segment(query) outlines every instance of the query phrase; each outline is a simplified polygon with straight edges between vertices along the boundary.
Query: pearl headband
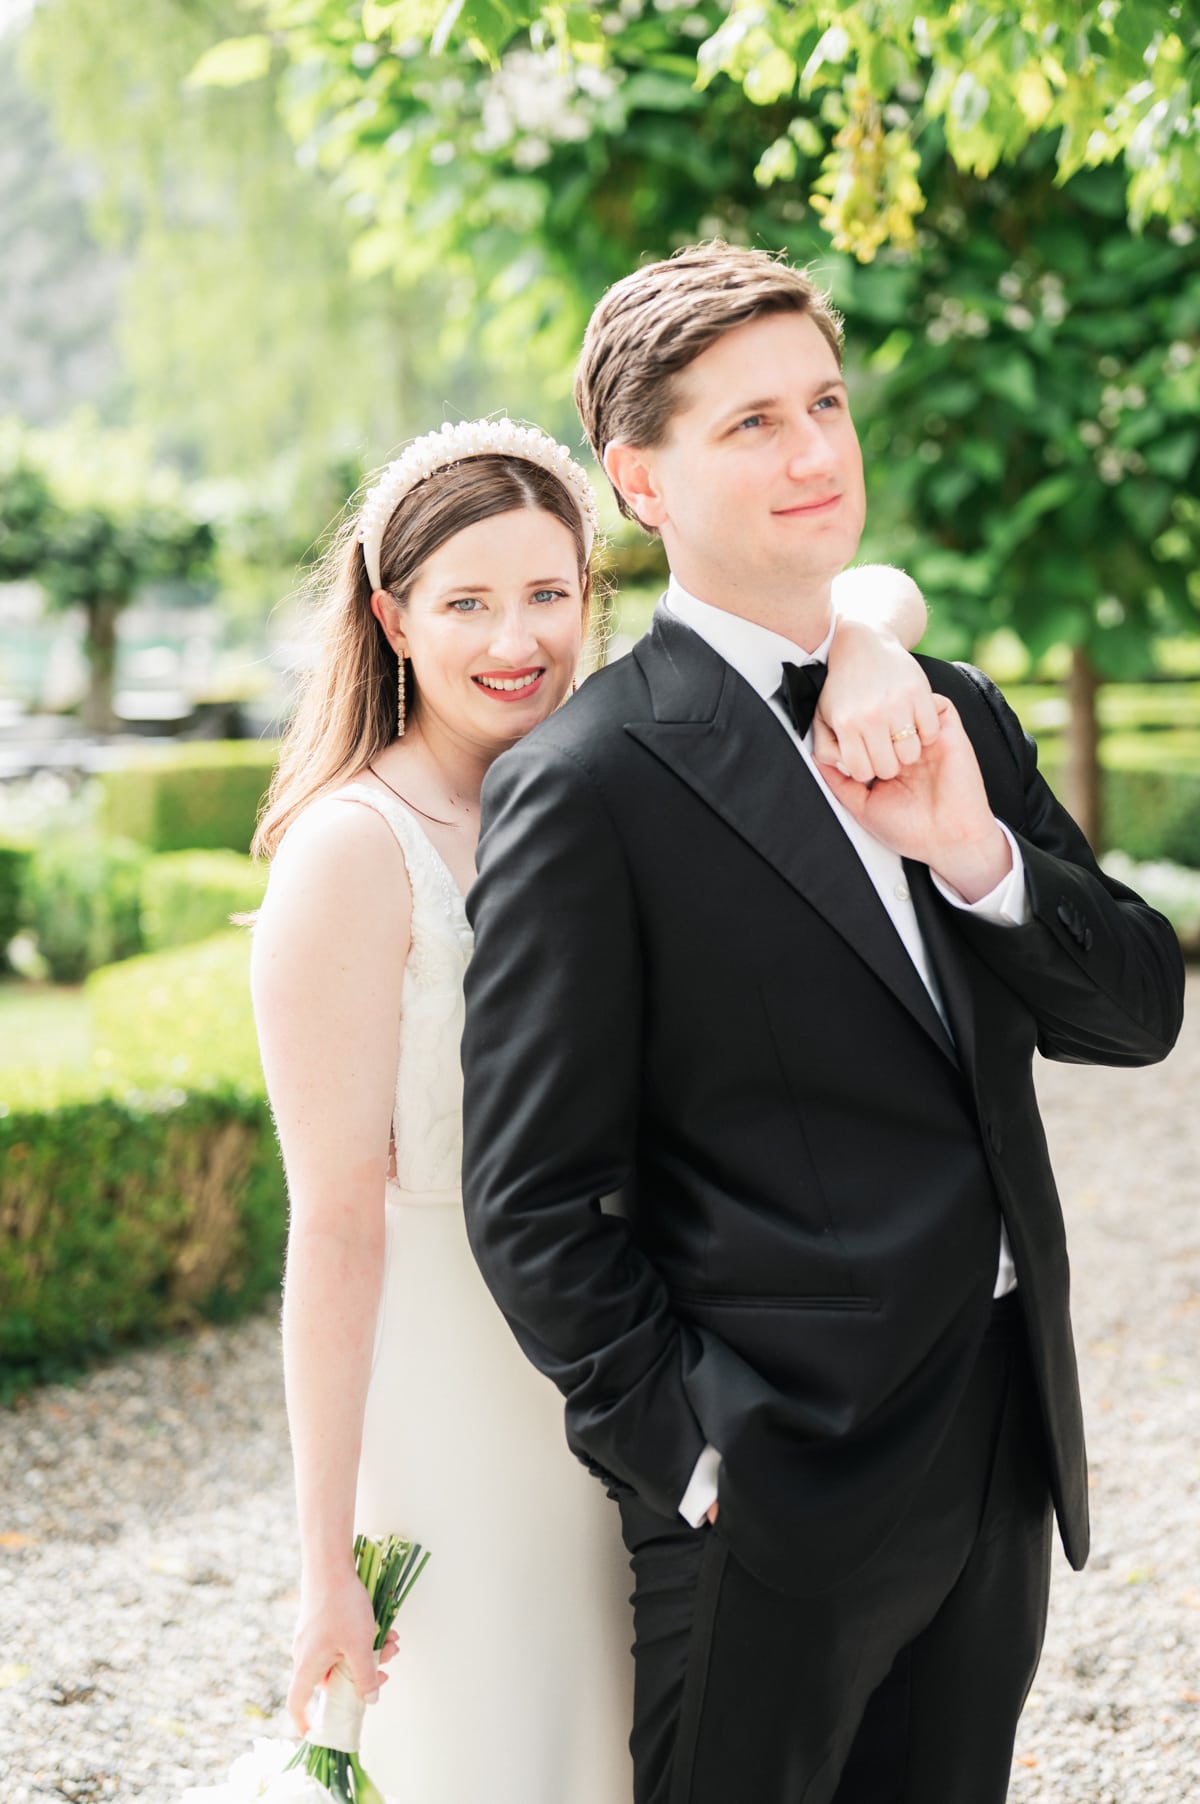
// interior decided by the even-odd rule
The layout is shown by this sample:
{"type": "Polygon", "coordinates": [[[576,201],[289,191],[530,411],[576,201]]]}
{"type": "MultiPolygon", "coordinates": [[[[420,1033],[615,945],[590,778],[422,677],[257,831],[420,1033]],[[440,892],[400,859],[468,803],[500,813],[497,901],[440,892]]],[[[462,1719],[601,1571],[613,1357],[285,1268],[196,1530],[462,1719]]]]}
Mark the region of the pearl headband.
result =
{"type": "Polygon", "coordinates": [[[585,558],[589,555],[599,523],[595,493],[585,471],[572,458],[568,450],[535,427],[520,427],[508,418],[450,423],[414,441],[386,470],[362,503],[358,538],[373,591],[382,588],[380,560],[383,533],[400,499],[440,469],[483,455],[503,455],[522,459],[550,471],[564,486],[580,512],[585,558]]]}

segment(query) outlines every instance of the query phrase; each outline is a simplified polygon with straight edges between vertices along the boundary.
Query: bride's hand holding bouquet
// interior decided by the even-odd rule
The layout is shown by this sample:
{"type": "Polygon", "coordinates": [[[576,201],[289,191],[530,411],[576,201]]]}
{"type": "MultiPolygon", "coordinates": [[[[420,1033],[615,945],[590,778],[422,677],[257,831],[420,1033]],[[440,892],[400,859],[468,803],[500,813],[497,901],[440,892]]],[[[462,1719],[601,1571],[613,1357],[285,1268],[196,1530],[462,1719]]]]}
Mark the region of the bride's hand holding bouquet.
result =
{"type": "Polygon", "coordinates": [[[319,1692],[337,1675],[337,1691],[344,1695],[350,1689],[364,1705],[376,1702],[387,1675],[382,1668],[395,1652],[397,1641],[395,1629],[389,1631],[382,1646],[376,1649],[377,1626],[371,1600],[352,1560],[335,1570],[306,1573],[302,1581],[300,1604],[292,1651],[292,1672],[287,1698],[287,1711],[302,1738],[310,1729],[310,1713],[315,1716],[321,1707],[319,1692]]]}
{"type": "Polygon", "coordinates": [[[377,1541],[361,1535],[355,1538],[353,1562],[314,1589],[306,1583],[296,1636],[288,1708],[303,1738],[298,1748],[287,1742],[261,1740],[234,1764],[226,1784],[186,1790],[179,1804],[327,1804],[386,1804],[357,1757],[366,1703],[375,1702],[388,1676],[381,1669],[397,1650],[394,1618],[430,1556],[418,1544],[392,1535],[377,1541]],[[317,1701],[310,1720],[309,1705],[314,1695],[317,1701]]]}

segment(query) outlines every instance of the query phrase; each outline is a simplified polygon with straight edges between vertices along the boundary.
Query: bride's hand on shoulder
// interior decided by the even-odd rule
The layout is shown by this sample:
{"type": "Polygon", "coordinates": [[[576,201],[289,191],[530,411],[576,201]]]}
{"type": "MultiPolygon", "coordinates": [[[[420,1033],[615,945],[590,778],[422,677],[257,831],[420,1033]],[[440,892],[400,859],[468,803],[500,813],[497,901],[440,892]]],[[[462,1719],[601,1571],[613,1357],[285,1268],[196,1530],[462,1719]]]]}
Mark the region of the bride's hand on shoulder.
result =
{"type": "Polygon", "coordinates": [[[300,1735],[308,1733],[309,1707],[314,1691],[325,1684],[334,1668],[340,1664],[348,1673],[358,1694],[367,1702],[375,1702],[387,1676],[379,1667],[394,1656],[397,1641],[394,1630],[378,1653],[374,1648],[375,1623],[369,1596],[357,1574],[352,1569],[347,1573],[302,1586],[300,1608],[293,1643],[292,1671],[286,1706],[300,1735]]]}
{"type": "Polygon", "coordinates": [[[903,766],[918,762],[924,747],[937,741],[940,720],[925,673],[906,648],[919,642],[928,617],[921,592],[905,573],[882,566],[872,566],[843,573],[834,584],[837,626],[829,653],[828,674],[813,725],[813,755],[819,763],[835,766],[861,783],[895,777],[903,766]]]}

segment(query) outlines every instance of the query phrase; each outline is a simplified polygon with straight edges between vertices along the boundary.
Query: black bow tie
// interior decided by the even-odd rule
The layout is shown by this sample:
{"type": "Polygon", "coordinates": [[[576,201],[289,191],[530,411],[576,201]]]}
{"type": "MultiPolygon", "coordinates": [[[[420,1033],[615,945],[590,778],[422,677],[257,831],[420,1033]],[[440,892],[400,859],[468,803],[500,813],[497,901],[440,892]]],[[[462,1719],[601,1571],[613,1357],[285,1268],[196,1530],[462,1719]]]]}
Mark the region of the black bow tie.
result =
{"type": "Polygon", "coordinates": [[[799,735],[803,737],[810,729],[820,693],[827,675],[826,664],[813,661],[800,666],[786,661],[783,665],[783,683],[778,695],[785,711],[791,719],[799,735]]]}

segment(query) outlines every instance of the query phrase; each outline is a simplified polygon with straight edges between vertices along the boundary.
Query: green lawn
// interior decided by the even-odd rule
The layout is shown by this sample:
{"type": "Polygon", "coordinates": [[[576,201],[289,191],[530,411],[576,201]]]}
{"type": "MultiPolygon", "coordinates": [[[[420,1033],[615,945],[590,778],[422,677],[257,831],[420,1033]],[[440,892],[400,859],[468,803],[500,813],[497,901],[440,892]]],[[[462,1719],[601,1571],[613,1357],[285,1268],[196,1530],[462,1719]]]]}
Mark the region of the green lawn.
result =
{"type": "Polygon", "coordinates": [[[4,979],[0,983],[0,1070],[52,1066],[83,1070],[91,1064],[92,1030],[90,1003],[82,986],[60,986],[36,984],[4,979]]]}

